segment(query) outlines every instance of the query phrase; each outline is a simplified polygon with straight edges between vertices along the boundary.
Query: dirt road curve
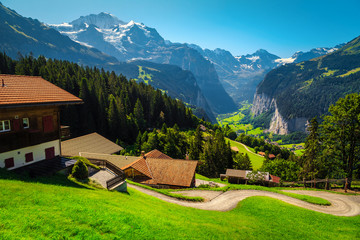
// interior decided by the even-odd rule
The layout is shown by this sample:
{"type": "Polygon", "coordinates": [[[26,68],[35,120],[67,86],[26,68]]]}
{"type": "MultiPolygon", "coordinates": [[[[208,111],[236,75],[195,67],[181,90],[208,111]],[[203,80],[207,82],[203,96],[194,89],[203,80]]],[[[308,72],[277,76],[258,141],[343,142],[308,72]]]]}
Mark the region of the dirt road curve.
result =
{"type": "Polygon", "coordinates": [[[339,216],[353,216],[360,215],[360,195],[352,196],[329,193],[329,192],[294,190],[290,192],[324,198],[325,199],[331,202],[332,206],[323,206],[311,204],[297,199],[280,194],[265,191],[251,190],[242,190],[230,191],[220,194],[215,194],[211,191],[196,190],[190,191],[182,191],[181,194],[194,196],[198,196],[211,199],[210,201],[200,203],[178,200],[153,191],[129,184],[128,187],[138,190],[144,193],[158,198],[168,202],[188,207],[191,207],[205,210],[222,211],[229,211],[237,206],[238,202],[248,197],[257,196],[266,196],[274,198],[296,206],[328,214],[339,216]]]}

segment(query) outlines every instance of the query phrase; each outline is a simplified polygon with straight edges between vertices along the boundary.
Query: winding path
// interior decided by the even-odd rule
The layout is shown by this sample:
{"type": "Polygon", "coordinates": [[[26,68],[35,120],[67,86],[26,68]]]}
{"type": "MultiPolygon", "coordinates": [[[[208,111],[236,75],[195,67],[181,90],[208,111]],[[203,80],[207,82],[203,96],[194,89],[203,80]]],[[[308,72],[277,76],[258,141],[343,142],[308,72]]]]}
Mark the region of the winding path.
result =
{"type": "Polygon", "coordinates": [[[323,198],[331,202],[331,206],[322,206],[309,203],[284,195],[276,193],[256,190],[238,190],[228,191],[221,194],[214,194],[213,191],[195,190],[177,192],[189,196],[196,196],[208,198],[211,194],[210,201],[206,202],[197,202],[183,201],[146,189],[130,184],[128,184],[128,187],[132,188],[165,201],[188,207],[206,210],[221,211],[228,211],[233,209],[237,206],[238,202],[248,197],[257,196],[265,196],[275,198],[290,204],[304,208],[328,214],[339,216],[353,216],[360,215],[360,196],[335,194],[333,193],[317,191],[294,190],[288,191],[295,193],[323,198]]]}

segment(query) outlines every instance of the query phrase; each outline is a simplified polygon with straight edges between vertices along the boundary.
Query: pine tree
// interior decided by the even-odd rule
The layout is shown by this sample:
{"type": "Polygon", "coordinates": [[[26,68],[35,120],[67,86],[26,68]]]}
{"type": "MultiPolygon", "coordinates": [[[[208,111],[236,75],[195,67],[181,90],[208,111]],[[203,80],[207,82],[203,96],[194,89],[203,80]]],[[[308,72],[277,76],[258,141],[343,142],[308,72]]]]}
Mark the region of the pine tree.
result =
{"type": "Polygon", "coordinates": [[[312,119],[311,119],[310,123],[308,127],[309,134],[305,142],[305,151],[302,157],[303,159],[302,173],[305,178],[309,177],[313,179],[315,179],[317,173],[319,168],[318,164],[318,160],[320,148],[320,146],[318,128],[318,122],[316,117],[312,119]]]}
{"type": "Polygon", "coordinates": [[[203,140],[202,133],[200,129],[200,127],[199,125],[196,129],[194,137],[190,144],[189,157],[191,159],[196,160],[200,159],[200,154],[202,153],[203,149],[203,140]]]}
{"type": "Polygon", "coordinates": [[[134,113],[135,121],[138,126],[139,129],[141,130],[145,130],[145,122],[143,108],[140,100],[138,98],[135,104],[134,111],[134,113]]]}

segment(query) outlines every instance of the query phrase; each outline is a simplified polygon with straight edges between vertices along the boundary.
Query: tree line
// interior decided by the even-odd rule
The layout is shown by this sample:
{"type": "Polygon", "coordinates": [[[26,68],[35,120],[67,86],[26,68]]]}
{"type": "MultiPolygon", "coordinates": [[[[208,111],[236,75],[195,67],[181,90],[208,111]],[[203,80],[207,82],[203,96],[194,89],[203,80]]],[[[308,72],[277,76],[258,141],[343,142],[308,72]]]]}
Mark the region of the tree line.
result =
{"type": "Polygon", "coordinates": [[[4,53],[0,53],[0,73],[5,74],[11,74],[35,76],[40,76],[52,83],[83,99],[84,104],[76,106],[69,106],[62,109],[61,120],[61,124],[71,126],[72,136],[77,136],[93,132],[97,132],[109,138],[114,141],[118,141],[126,143],[134,143],[140,130],[142,132],[149,128],[160,127],[165,123],[170,126],[176,124],[181,128],[195,128],[200,122],[208,126],[212,124],[202,121],[193,115],[191,109],[187,108],[181,101],[173,99],[159,90],[155,90],[153,87],[127,79],[123,76],[94,67],[83,67],[71,62],[49,59],[42,56],[35,58],[30,55],[25,57],[20,56],[18,60],[13,60],[4,53]]]}

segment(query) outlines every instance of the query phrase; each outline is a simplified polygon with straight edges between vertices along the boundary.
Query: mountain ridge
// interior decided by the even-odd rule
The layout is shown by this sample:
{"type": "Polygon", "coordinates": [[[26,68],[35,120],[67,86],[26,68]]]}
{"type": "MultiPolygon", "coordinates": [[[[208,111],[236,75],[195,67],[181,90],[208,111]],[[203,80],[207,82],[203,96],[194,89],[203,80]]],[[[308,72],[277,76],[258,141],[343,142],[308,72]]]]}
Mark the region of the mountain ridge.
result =
{"type": "Polygon", "coordinates": [[[133,21],[125,24],[118,24],[112,25],[101,21],[101,26],[105,26],[108,28],[101,28],[98,26],[90,26],[96,22],[93,18],[91,22],[86,22],[89,17],[86,16],[73,21],[79,24],[75,27],[70,23],[62,24],[61,26],[54,24],[48,25],[59,30],[63,34],[68,36],[75,41],[80,42],[85,45],[90,45],[99,49],[121,61],[127,61],[144,60],[157,63],[176,65],[185,70],[189,70],[193,73],[202,92],[214,113],[224,113],[233,111],[237,108],[231,97],[227,94],[219,80],[218,75],[212,63],[205,58],[195,50],[189,47],[185,44],[166,42],[156,30],[155,28],[151,28],[141,23],[137,23],[133,21]],[[77,26],[82,26],[80,30],[77,26]]]}
{"type": "Polygon", "coordinates": [[[295,131],[305,131],[307,121],[313,117],[322,115],[327,113],[328,107],[339,99],[347,94],[360,91],[360,35],[337,50],[316,58],[303,62],[284,65],[269,72],[264,79],[258,86],[254,99],[254,104],[252,110],[253,115],[257,116],[263,113],[272,112],[273,116],[270,123],[270,131],[277,133],[284,134],[295,131]]]}

